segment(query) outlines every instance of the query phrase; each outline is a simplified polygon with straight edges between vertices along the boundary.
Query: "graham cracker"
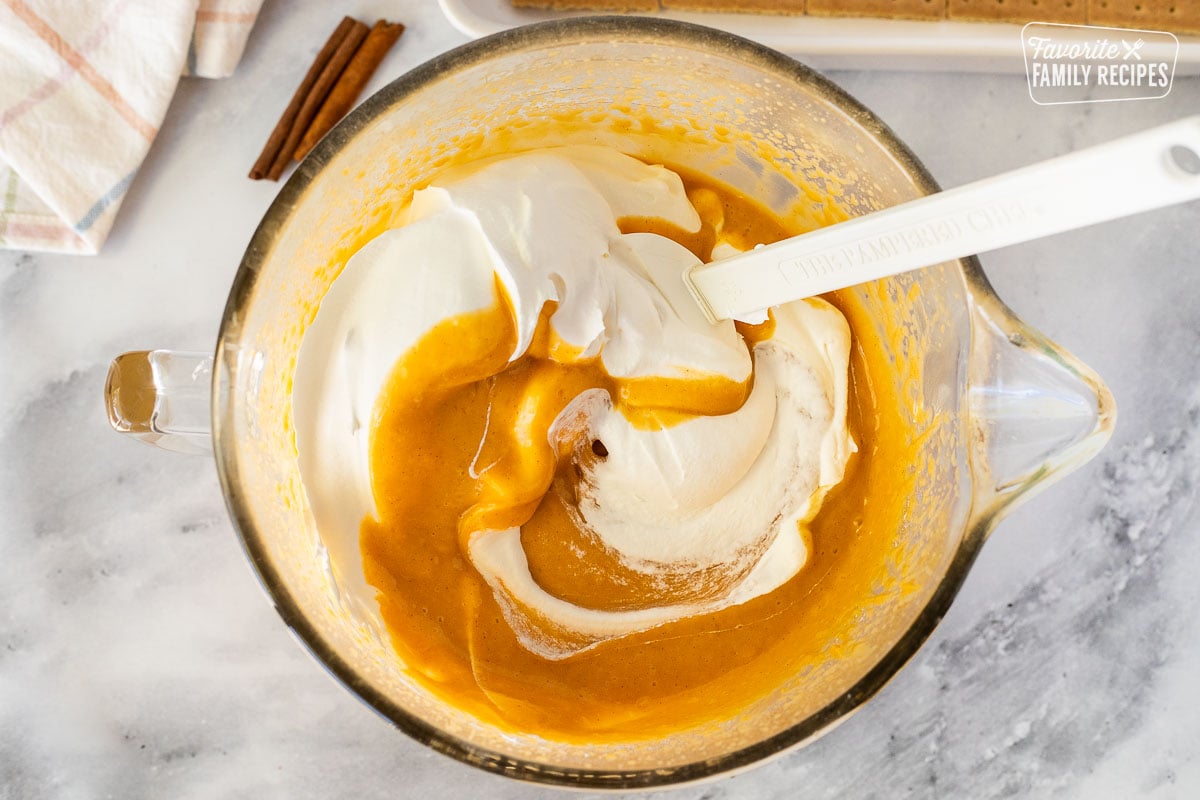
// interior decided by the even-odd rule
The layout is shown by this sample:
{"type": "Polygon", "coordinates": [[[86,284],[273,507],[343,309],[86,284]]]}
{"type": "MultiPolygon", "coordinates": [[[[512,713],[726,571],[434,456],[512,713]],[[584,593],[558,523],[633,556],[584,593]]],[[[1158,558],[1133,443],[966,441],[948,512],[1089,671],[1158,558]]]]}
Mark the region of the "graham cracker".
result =
{"type": "Polygon", "coordinates": [[[868,17],[1003,22],[1018,24],[1032,21],[1083,24],[1200,34],[1200,0],[660,0],[510,0],[515,7],[565,10],[580,9],[604,11],[654,11],[662,9],[822,16],[827,17],[868,17]]]}
{"type": "Polygon", "coordinates": [[[999,21],[1025,24],[1030,21],[1084,24],[1087,18],[1087,0],[948,0],[948,18],[969,21],[999,21]]]}
{"type": "Polygon", "coordinates": [[[661,0],[661,8],[668,10],[700,11],[719,12],[779,14],[784,15],[801,15],[805,13],[806,0],[661,0]]]}
{"type": "Polygon", "coordinates": [[[808,0],[807,8],[808,14],[815,16],[863,17],[925,19],[944,19],[946,15],[946,0],[808,0]]]}
{"type": "Polygon", "coordinates": [[[1087,0],[1087,23],[1095,25],[1169,31],[1180,33],[1200,33],[1200,3],[1195,0],[1087,0]]]}
{"type": "Polygon", "coordinates": [[[510,0],[513,7],[564,10],[594,10],[617,11],[655,11],[659,9],[659,0],[510,0]]]}

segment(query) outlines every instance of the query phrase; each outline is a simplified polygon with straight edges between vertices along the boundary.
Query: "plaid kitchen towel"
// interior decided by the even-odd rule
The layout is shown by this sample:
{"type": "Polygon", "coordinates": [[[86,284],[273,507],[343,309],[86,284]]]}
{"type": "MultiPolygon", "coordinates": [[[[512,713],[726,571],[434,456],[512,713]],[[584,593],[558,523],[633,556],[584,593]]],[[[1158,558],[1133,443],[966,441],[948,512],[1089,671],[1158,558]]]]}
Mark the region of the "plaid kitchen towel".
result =
{"type": "Polygon", "coordinates": [[[239,61],[263,0],[199,0],[187,65],[187,73],[201,77],[218,78],[231,76],[239,61]]]}
{"type": "Polygon", "coordinates": [[[0,247],[95,254],[108,234],[123,196],[150,147],[183,71],[213,77],[230,74],[239,58],[261,0],[0,0],[0,247]]]}

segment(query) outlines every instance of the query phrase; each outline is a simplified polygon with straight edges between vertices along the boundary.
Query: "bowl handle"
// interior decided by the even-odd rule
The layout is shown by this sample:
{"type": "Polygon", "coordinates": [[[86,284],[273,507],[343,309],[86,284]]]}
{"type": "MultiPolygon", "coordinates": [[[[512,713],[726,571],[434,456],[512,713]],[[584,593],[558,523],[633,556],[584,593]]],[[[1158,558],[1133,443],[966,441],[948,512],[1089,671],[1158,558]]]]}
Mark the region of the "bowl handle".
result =
{"type": "Polygon", "coordinates": [[[970,454],[974,478],[973,517],[995,519],[1094,457],[1109,439],[1116,421],[1116,404],[1108,388],[1091,369],[1020,320],[989,291],[972,304],[972,340],[969,372],[970,454]]]}
{"type": "Polygon", "coordinates": [[[114,359],[110,366],[104,392],[107,414],[112,429],[163,449],[196,454],[212,453],[210,404],[213,360],[210,354],[165,350],[125,352],[114,359]]]}

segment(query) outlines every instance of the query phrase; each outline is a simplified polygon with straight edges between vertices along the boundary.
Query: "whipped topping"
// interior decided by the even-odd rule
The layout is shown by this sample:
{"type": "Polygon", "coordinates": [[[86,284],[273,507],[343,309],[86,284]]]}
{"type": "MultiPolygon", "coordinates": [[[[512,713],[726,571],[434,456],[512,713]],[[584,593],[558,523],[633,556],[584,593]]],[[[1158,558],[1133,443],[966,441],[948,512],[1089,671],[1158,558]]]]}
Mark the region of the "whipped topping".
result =
{"type": "MultiPolygon", "coordinates": [[[[518,528],[467,530],[467,555],[489,586],[523,647],[549,659],[565,658],[615,638],[745,602],[775,589],[796,574],[808,559],[806,526],[829,488],[840,480],[853,445],[846,428],[849,329],[839,311],[819,299],[800,301],[774,309],[774,333],[749,350],[730,321],[712,327],[691,303],[668,299],[656,284],[680,276],[698,261],[686,248],[656,233],[620,233],[618,219],[649,216],[691,232],[701,225],[677,174],[602,147],[572,146],[514,155],[447,172],[414,195],[403,226],[380,235],[351,258],[330,289],[303,340],[296,368],[293,407],[301,474],[320,531],[335,559],[349,558],[362,518],[376,513],[370,477],[369,439],[377,403],[396,362],[429,330],[444,320],[493,306],[498,279],[517,321],[513,362],[528,350],[547,302],[556,304],[548,324],[579,360],[596,358],[612,378],[754,380],[745,404],[730,414],[692,418],[657,430],[633,424],[602,390],[587,390],[570,402],[550,427],[549,439],[588,437],[605,443],[606,457],[581,463],[577,504],[569,510],[578,529],[615,555],[622,567],[645,576],[693,577],[703,584],[683,602],[616,610],[583,607],[548,593],[531,575],[518,528]]],[[[733,250],[720,241],[713,252],[733,250]]]]}

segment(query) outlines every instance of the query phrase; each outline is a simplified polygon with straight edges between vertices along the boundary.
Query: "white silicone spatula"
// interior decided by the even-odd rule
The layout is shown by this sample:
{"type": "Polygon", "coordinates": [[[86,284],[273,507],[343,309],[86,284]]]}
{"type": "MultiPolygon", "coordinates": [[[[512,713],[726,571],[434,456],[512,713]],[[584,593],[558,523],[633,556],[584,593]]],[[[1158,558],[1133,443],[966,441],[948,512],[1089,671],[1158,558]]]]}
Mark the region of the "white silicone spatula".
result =
{"type": "MultiPolygon", "coordinates": [[[[1200,119],[1198,115],[880,211],[694,268],[685,274],[684,283],[711,322],[729,318],[758,321],[770,306],[1161,207],[1200,198],[1200,119]]],[[[678,285],[664,288],[669,297],[679,292],[678,285]]]]}

